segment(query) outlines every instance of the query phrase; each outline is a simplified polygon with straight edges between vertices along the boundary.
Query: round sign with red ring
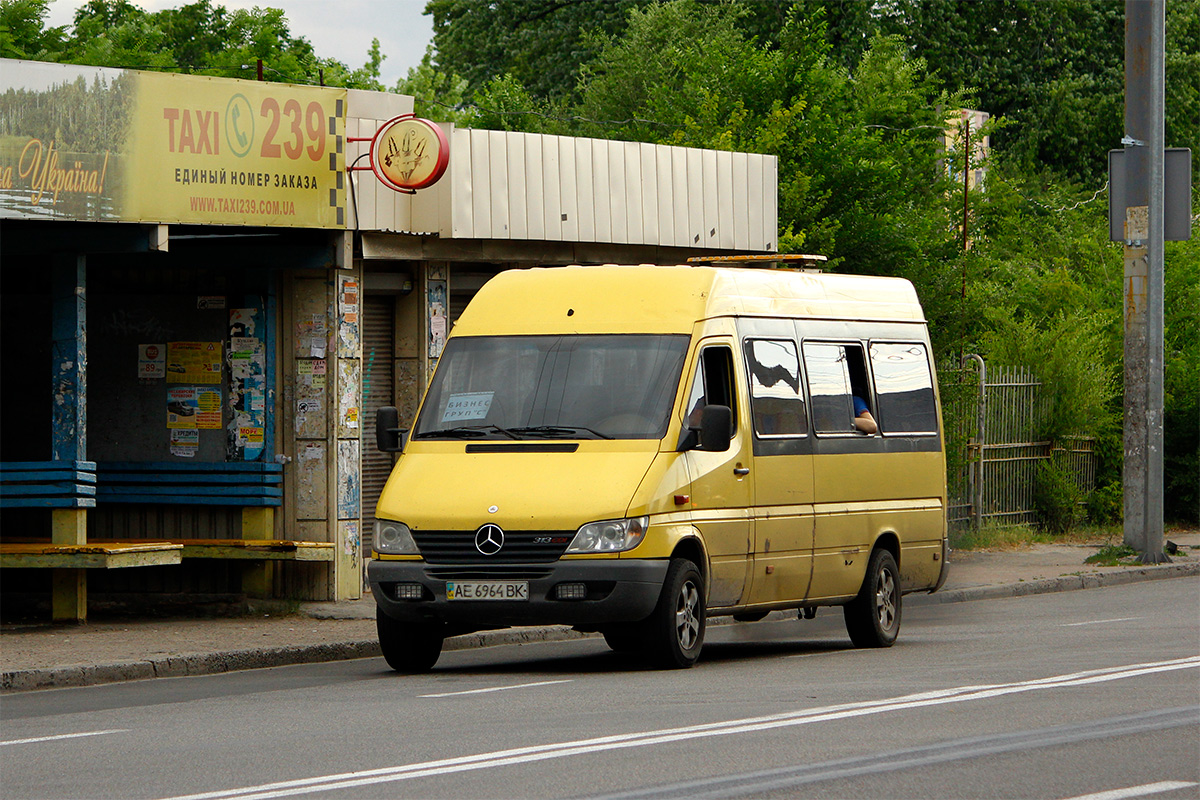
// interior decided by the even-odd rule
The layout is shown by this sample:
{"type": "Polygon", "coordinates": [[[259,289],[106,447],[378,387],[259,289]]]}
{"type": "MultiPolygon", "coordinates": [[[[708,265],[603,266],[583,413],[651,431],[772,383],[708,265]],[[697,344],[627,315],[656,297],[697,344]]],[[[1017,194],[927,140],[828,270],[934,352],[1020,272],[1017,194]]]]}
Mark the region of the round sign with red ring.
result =
{"type": "Polygon", "coordinates": [[[448,164],[449,146],[445,133],[433,122],[408,114],[393,118],[380,127],[371,142],[371,166],[378,179],[388,187],[398,191],[411,192],[432,185],[444,174],[448,164]]]}

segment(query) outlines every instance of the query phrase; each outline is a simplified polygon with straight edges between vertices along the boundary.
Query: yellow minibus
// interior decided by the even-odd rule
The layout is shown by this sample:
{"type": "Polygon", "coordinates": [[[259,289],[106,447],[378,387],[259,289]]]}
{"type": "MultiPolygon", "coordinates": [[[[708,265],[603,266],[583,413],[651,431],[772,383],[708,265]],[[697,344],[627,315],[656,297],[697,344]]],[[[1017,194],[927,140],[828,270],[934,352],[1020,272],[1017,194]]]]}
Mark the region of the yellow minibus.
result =
{"type": "Polygon", "coordinates": [[[842,606],[849,637],[858,647],[888,647],[898,637],[903,593],[939,589],[947,575],[946,486],[940,407],[927,326],[912,284],[904,280],[758,268],[690,266],[592,266],[511,270],[496,275],[472,300],[450,334],[411,431],[398,430],[396,409],[382,408],[375,423],[378,447],[401,454],[377,504],[370,579],[383,655],[397,672],[421,672],[435,665],[445,637],[512,626],[559,624],[602,634],[609,646],[668,668],[691,667],[700,655],[709,616],[750,622],[782,609],[810,619],[818,606],[842,606]]]}

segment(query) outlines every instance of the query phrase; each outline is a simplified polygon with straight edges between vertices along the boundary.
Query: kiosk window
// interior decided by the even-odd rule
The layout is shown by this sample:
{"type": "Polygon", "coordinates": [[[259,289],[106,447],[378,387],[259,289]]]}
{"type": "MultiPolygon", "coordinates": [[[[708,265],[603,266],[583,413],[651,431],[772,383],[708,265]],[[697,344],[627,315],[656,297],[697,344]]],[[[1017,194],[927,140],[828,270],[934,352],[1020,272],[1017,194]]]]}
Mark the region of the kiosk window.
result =
{"type": "Polygon", "coordinates": [[[853,397],[857,396],[864,401],[873,413],[861,345],[807,342],[803,345],[804,361],[813,413],[814,429],[817,433],[849,434],[855,431],[853,397]]]}
{"type": "Polygon", "coordinates": [[[880,424],[885,433],[925,433],[932,434],[937,432],[937,415],[930,367],[926,347],[922,344],[874,343],[869,347],[875,384],[880,424]]]}
{"type": "Polygon", "coordinates": [[[789,340],[752,339],[745,342],[745,352],[750,381],[751,404],[756,435],[762,437],[807,435],[807,417],[800,382],[800,365],[795,343],[789,340]]]}

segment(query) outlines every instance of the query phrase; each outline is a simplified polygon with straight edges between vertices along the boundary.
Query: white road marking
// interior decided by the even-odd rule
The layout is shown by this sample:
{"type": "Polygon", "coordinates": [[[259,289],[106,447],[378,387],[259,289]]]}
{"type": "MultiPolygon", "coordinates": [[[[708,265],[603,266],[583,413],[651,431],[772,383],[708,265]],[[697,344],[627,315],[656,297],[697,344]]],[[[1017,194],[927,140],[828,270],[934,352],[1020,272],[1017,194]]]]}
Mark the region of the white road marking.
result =
{"type": "Polygon", "coordinates": [[[420,695],[419,698],[439,698],[488,693],[518,689],[560,684],[572,682],[571,678],[563,680],[544,681],[524,684],[486,688],[434,694],[420,695]]]}
{"type": "Polygon", "coordinates": [[[128,732],[128,729],[113,729],[98,731],[56,735],[29,738],[16,740],[0,741],[0,746],[26,744],[69,739],[104,735],[108,734],[128,732]]]}
{"type": "Polygon", "coordinates": [[[1120,618],[1071,623],[1064,623],[1062,627],[1069,627],[1122,622],[1129,621],[1135,621],[1143,618],[1138,617],[1132,618],[1120,618]]]}
{"type": "Polygon", "coordinates": [[[1091,794],[1077,796],[1065,800],[1125,800],[1129,798],[1135,798],[1193,787],[1200,785],[1194,782],[1165,781],[1155,783],[1091,794]]]}
{"type": "Polygon", "coordinates": [[[986,699],[1041,690],[1078,687],[1164,672],[1200,668],[1200,656],[1092,670],[1027,681],[992,685],[956,687],[881,700],[852,703],[720,722],[532,746],[405,765],[337,774],[180,796],[168,800],[262,800],[504,766],[710,737],[754,732],[905,710],[986,699]]]}

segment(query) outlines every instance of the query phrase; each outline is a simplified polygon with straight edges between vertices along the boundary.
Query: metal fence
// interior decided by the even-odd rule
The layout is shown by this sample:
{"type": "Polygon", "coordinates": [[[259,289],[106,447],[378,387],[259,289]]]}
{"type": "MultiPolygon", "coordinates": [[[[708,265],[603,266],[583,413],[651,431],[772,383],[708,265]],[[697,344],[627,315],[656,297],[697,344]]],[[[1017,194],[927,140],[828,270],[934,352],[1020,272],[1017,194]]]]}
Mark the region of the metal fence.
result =
{"type": "Polygon", "coordinates": [[[1033,438],[1044,408],[1040,395],[1041,383],[1025,368],[987,365],[979,355],[967,355],[962,366],[939,369],[946,440],[950,526],[954,529],[982,525],[986,520],[1003,526],[1037,522],[1034,499],[1039,465],[1050,460],[1073,477],[1082,497],[1095,488],[1097,457],[1094,440],[1086,437],[1068,437],[1056,445],[1033,438]]]}

